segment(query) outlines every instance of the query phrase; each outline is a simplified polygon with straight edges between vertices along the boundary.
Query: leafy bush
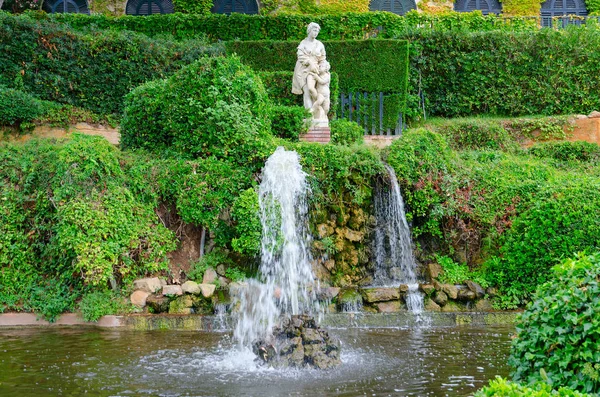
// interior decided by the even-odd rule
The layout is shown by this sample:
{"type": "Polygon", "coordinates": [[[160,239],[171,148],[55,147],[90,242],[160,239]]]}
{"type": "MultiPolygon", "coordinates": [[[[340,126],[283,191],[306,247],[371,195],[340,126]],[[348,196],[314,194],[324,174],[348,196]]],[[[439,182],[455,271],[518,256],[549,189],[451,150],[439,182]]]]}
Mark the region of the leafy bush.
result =
{"type": "Polygon", "coordinates": [[[213,6],[213,0],[175,0],[173,3],[175,11],[181,13],[186,14],[205,15],[209,15],[213,6]]]}
{"type": "Polygon", "coordinates": [[[44,109],[41,102],[30,94],[15,89],[11,89],[0,86],[0,125],[9,126],[24,126],[37,118],[43,113],[44,109]]]}
{"type": "Polygon", "coordinates": [[[537,157],[543,158],[545,157],[554,159],[560,161],[573,161],[588,162],[596,164],[600,163],[600,148],[597,144],[580,141],[574,142],[568,142],[551,142],[536,144],[529,149],[529,153],[537,157]]]}
{"type": "Polygon", "coordinates": [[[600,389],[599,369],[600,365],[600,321],[597,314],[600,310],[600,253],[568,260],[555,268],[553,279],[539,287],[525,311],[517,321],[517,337],[513,342],[509,364],[514,367],[513,380],[527,382],[546,381],[554,387],[562,386],[589,393],[598,393],[600,389]]]}
{"type": "Polygon", "coordinates": [[[270,104],[261,80],[251,69],[241,63],[237,57],[225,58],[208,58],[200,60],[182,69],[168,79],[143,85],[134,90],[126,97],[125,112],[121,125],[122,145],[128,148],[142,147],[156,151],[172,147],[176,151],[194,157],[214,157],[230,160],[244,166],[258,168],[272,151],[269,114],[270,104]]]}
{"type": "Polygon", "coordinates": [[[354,122],[340,119],[330,121],[331,137],[331,142],[335,144],[344,145],[351,145],[356,143],[360,144],[364,142],[364,129],[358,124],[354,122]]]}
{"type": "Polygon", "coordinates": [[[249,188],[241,193],[235,201],[233,205],[231,213],[232,219],[236,222],[235,229],[238,237],[233,238],[231,243],[234,251],[243,254],[254,257],[260,252],[261,237],[262,229],[259,216],[259,206],[257,193],[253,188],[249,188]]]}
{"type": "Polygon", "coordinates": [[[94,291],[84,295],[78,305],[78,307],[82,314],[84,320],[90,322],[96,322],[104,315],[123,314],[131,312],[131,304],[128,303],[126,298],[109,291],[94,291]]]}
{"type": "Polygon", "coordinates": [[[469,119],[456,122],[449,122],[437,128],[437,132],[447,136],[449,144],[456,150],[505,150],[510,148],[514,148],[517,146],[515,141],[506,130],[502,127],[498,121],[481,119],[469,119]]]}
{"type": "Polygon", "coordinates": [[[555,391],[549,384],[542,382],[538,382],[532,385],[525,385],[513,382],[497,377],[496,379],[489,382],[489,385],[480,390],[475,393],[474,397],[591,397],[591,395],[578,392],[568,388],[562,387],[555,391]]]}
{"type": "Polygon", "coordinates": [[[197,262],[193,263],[191,268],[187,275],[188,278],[193,281],[202,282],[204,274],[208,268],[216,269],[220,265],[224,265],[227,267],[233,264],[232,260],[229,258],[227,253],[218,249],[216,249],[206,254],[201,258],[197,262]]]}
{"type": "Polygon", "coordinates": [[[276,136],[293,141],[298,141],[299,135],[304,134],[309,130],[311,115],[309,111],[302,106],[273,106],[271,109],[271,123],[273,134],[276,136]]]}
{"type": "Polygon", "coordinates": [[[471,270],[466,264],[460,264],[453,261],[450,257],[437,255],[437,260],[444,272],[438,277],[438,281],[442,283],[455,284],[462,284],[466,281],[470,280],[476,282],[484,288],[487,288],[490,284],[486,278],[486,275],[482,268],[475,271],[471,270]]]}

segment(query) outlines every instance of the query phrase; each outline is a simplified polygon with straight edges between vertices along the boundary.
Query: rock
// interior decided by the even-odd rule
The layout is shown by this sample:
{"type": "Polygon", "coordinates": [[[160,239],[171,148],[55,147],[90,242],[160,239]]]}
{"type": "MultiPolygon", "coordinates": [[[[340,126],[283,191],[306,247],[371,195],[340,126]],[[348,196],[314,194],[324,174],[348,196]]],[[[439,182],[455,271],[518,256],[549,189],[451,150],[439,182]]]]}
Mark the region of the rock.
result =
{"type": "Polygon", "coordinates": [[[333,259],[329,259],[325,261],[324,261],[323,265],[327,270],[331,272],[335,267],[335,260],[333,259]]]}
{"type": "Polygon", "coordinates": [[[149,293],[154,293],[161,290],[162,286],[160,279],[156,277],[152,278],[148,278],[140,279],[134,281],[134,290],[140,290],[145,291],[149,293]]]}
{"type": "Polygon", "coordinates": [[[334,228],[327,224],[323,223],[318,225],[317,226],[317,233],[320,239],[322,239],[329,236],[333,234],[334,230],[334,228]]]}
{"type": "Polygon", "coordinates": [[[433,301],[436,303],[441,307],[445,306],[447,304],[448,300],[448,296],[442,291],[436,291],[436,292],[433,298],[433,301]]]}
{"type": "Polygon", "coordinates": [[[468,279],[465,283],[469,289],[470,290],[476,294],[476,298],[479,299],[483,298],[485,294],[485,290],[478,284],[468,279]]]}
{"type": "Polygon", "coordinates": [[[494,287],[488,287],[486,290],[486,294],[490,297],[492,298],[498,295],[498,289],[494,287]]]}
{"type": "Polygon", "coordinates": [[[399,291],[400,293],[404,293],[408,292],[409,288],[410,287],[406,284],[401,284],[399,287],[399,291]]]}
{"type": "Polygon", "coordinates": [[[162,294],[168,296],[178,296],[183,295],[182,287],[178,285],[169,285],[162,287],[162,294]]]}
{"type": "Polygon", "coordinates": [[[400,312],[402,308],[402,303],[398,300],[394,301],[382,302],[378,302],[374,304],[374,305],[379,313],[395,313],[400,312]]]}
{"type": "Polygon", "coordinates": [[[200,288],[202,294],[205,298],[209,298],[212,297],[216,288],[217,287],[213,284],[208,284],[202,283],[204,284],[199,284],[199,290],[200,288]]]}
{"type": "Polygon", "coordinates": [[[458,289],[456,286],[449,284],[441,284],[439,290],[440,290],[445,293],[448,297],[450,299],[456,300],[458,297],[458,289]]]}
{"type": "Polygon", "coordinates": [[[360,311],[363,305],[363,300],[362,295],[355,289],[357,288],[342,288],[339,293],[338,298],[338,307],[341,312],[356,312],[360,311]]]}
{"type": "Polygon", "coordinates": [[[482,299],[478,301],[477,300],[475,307],[475,311],[480,312],[487,312],[492,311],[494,310],[491,303],[486,299],[482,299]]]}
{"type": "Polygon", "coordinates": [[[580,114],[576,115],[575,114],[575,119],[580,120],[589,118],[588,117],[588,116],[580,114]]]}
{"type": "Polygon", "coordinates": [[[458,305],[456,302],[452,301],[448,301],[448,303],[443,307],[441,309],[442,312],[459,312],[463,311],[464,308],[458,305]]]}
{"type": "Polygon", "coordinates": [[[423,291],[427,296],[431,296],[435,290],[434,286],[430,284],[420,284],[419,286],[422,292],[423,291]]]}
{"type": "Polygon", "coordinates": [[[400,267],[391,267],[389,270],[390,279],[391,278],[394,280],[402,280],[404,277],[404,273],[400,267]]]}
{"type": "Polygon", "coordinates": [[[203,279],[202,284],[212,284],[216,282],[218,278],[218,275],[216,271],[212,268],[208,268],[205,272],[203,276],[203,279]]]}
{"type": "Polygon", "coordinates": [[[369,303],[378,302],[397,300],[400,298],[400,292],[398,288],[366,288],[361,291],[365,301],[369,303]]]}
{"type": "Polygon", "coordinates": [[[476,299],[476,293],[472,291],[469,289],[464,288],[464,289],[459,290],[457,298],[457,300],[465,302],[466,301],[472,301],[476,299]]]}
{"type": "Polygon", "coordinates": [[[362,232],[355,231],[351,229],[346,228],[345,230],[344,228],[344,235],[347,240],[354,242],[358,242],[362,241],[364,237],[364,233],[362,232]]]}
{"type": "Polygon", "coordinates": [[[146,306],[147,300],[150,294],[146,291],[142,290],[135,290],[130,297],[130,300],[132,304],[140,308],[142,308],[146,306]]]}
{"type": "Polygon", "coordinates": [[[154,295],[150,295],[147,300],[146,303],[148,307],[152,312],[157,314],[160,313],[164,313],[168,312],[169,308],[169,298],[161,295],[159,296],[154,295]]]}
{"type": "Polygon", "coordinates": [[[166,280],[167,279],[161,278],[160,279],[161,286],[166,286],[168,284],[166,280]]]}
{"type": "Polygon", "coordinates": [[[216,268],[216,273],[220,276],[225,276],[226,274],[226,266],[223,264],[219,264],[216,268]]]}
{"type": "Polygon", "coordinates": [[[440,311],[441,309],[439,305],[432,300],[427,298],[424,307],[424,309],[427,311],[440,311]]]}
{"type": "Polygon", "coordinates": [[[592,111],[588,116],[588,118],[600,118],[600,112],[596,111],[592,111]]]}
{"type": "Polygon", "coordinates": [[[427,265],[427,275],[430,279],[431,280],[436,279],[440,276],[439,275],[443,273],[443,269],[442,268],[439,264],[435,263],[431,263],[427,265]]]}
{"type": "Polygon", "coordinates": [[[230,284],[231,280],[225,277],[221,276],[217,279],[219,280],[219,284],[224,287],[228,286],[230,284]]]}
{"type": "Polygon", "coordinates": [[[169,307],[169,314],[190,314],[194,311],[192,309],[194,305],[194,298],[190,295],[185,295],[180,297],[170,302],[169,307]]]}
{"type": "Polygon", "coordinates": [[[253,351],[258,356],[258,360],[267,365],[277,368],[303,368],[310,367],[318,369],[326,369],[335,367],[341,364],[340,355],[340,342],[329,336],[327,331],[318,327],[314,319],[305,315],[299,315],[283,320],[281,326],[273,328],[272,337],[268,340],[259,340],[253,344],[253,351]]]}
{"type": "Polygon", "coordinates": [[[331,300],[338,296],[340,291],[340,288],[334,287],[323,287],[325,288],[321,288],[317,295],[319,300],[331,300]]]}
{"type": "Polygon", "coordinates": [[[194,294],[200,294],[200,289],[198,283],[197,283],[193,281],[186,281],[181,287],[183,293],[194,294]]]}

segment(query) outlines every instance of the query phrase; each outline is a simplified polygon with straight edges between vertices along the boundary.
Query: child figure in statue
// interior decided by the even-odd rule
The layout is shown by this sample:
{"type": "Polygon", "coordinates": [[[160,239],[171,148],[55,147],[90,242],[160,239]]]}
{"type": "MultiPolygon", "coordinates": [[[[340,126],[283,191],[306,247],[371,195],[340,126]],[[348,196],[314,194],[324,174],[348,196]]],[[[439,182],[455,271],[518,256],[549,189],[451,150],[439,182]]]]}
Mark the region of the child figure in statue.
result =
{"type": "MultiPolygon", "coordinates": [[[[319,74],[312,72],[308,74],[316,80],[316,85],[313,105],[311,111],[315,120],[328,120],[327,115],[330,109],[330,82],[331,78],[330,71],[330,64],[326,61],[322,61],[319,66],[319,74]]],[[[311,94],[312,96],[312,89],[311,94]]]]}

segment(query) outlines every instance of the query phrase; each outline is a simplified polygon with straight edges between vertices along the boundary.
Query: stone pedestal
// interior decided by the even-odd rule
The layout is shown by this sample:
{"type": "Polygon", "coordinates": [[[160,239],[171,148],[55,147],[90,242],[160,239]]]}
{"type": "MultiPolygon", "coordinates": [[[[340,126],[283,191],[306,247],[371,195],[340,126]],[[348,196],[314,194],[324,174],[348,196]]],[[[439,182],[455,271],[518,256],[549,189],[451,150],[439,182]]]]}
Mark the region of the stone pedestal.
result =
{"type": "Polygon", "coordinates": [[[309,142],[316,142],[325,144],[330,142],[330,127],[322,127],[312,126],[306,134],[301,134],[299,138],[300,141],[309,142]]]}

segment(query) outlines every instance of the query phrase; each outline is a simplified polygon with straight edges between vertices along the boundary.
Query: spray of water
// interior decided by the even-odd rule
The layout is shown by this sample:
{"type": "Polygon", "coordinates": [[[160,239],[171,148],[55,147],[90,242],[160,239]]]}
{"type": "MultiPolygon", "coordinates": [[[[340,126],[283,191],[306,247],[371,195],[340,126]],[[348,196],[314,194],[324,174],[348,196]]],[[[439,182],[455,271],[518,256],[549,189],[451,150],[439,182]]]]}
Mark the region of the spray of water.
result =
{"type": "Polygon", "coordinates": [[[239,300],[238,319],[234,333],[234,337],[241,346],[248,346],[255,340],[267,337],[281,314],[297,314],[304,313],[315,314],[317,310],[316,288],[311,263],[311,257],[308,248],[311,240],[307,226],[308,207],[306,197],[308,190],[305,173],[301,169],[298,153],[279,147],[268,159],[263,170],[259,193],[260,218],[262,226],[261,257],[260,270],[262,282],[251,280],[236,294],[239,300]]]}
{"type": "Polygon", "coordinates": [[[374,250],[375,254],[375,272],[373,284],[377,286],[396,286],[400,284],[407,284],[409,288],[406,297],[407,308],[414,313],[421,313],[423,309],[423,296],[418,290],[418,284],[415,270],[417,266],[413,251],[410,230],[406,219],[403,200],[394,169],[386,164],[385,168],[388,172],[391,188],[387,186],[379,186],[376,192],[374,202],[376,222],[374,250]]]}

